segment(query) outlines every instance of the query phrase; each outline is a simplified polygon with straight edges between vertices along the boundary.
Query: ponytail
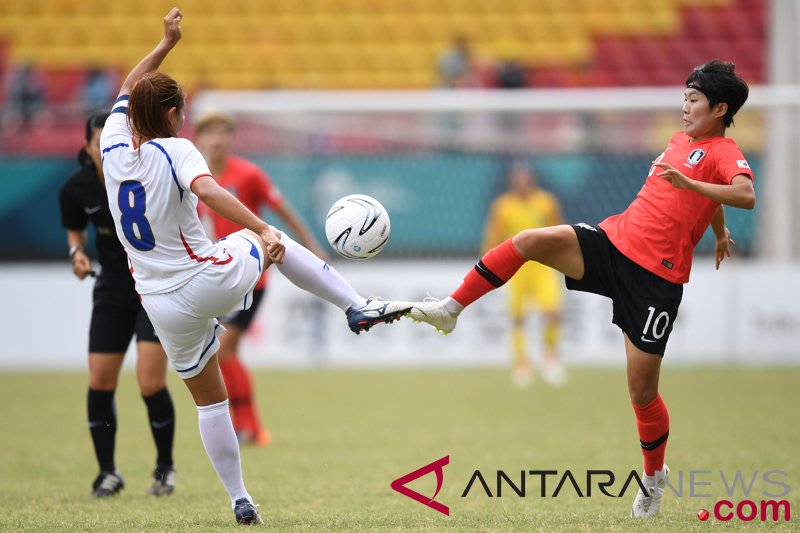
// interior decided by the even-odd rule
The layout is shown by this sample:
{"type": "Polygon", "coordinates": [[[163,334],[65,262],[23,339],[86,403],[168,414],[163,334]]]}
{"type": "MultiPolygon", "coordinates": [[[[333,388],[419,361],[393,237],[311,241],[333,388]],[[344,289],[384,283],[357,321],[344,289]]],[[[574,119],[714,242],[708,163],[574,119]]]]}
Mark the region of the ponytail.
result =
{"type": "Polygon", "coordinates": [[[177,135],[170,122],[167,113],[173,107],[180,111],[184,107],[185,96],[181,87],[171,76],[158,72],[152,72],[147,74],[134,85],[130,95],[127,113],[128,126],[139,143],[144,140],[173,137],[177,135]]]}

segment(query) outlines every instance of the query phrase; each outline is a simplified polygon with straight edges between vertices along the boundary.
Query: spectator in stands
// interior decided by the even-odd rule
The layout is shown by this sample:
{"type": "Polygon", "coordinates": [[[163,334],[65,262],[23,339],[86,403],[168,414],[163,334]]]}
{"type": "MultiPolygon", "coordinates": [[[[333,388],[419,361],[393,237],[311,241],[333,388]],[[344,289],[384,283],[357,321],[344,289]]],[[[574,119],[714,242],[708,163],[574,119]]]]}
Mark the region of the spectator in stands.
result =
{"type": "Polygon", "coordinates": [[[9,109],[7,120],[11,122],[18,122],[20,130],[25,130],[30,126],[34,119],[42,110],[44,106],[46,93],[46,84],[42,75],[29,63],[25,62],[19,65],[17,69],[11,72],[7,89],[9,109]]]}
{"type": "MultiPolygon", "coordinates": [[[[306,225],[264,172],[257,165],[230,153],[236,126],[231,116],[218,112],[210,112],[201,116],[195,123],[196,144],[208,163],[211,173],[220,185],[233,194],[254,213],[259,213],[264,206],[274,211],[309,250],[327,262],[327,255],[314,238],[306,225]]],[[[221,337],[218,358],[224,381],[229,395],[233,425],[240,442],[266,446],[271,440],[269,432],[261,425],[254,400],[251,375],[238,356],[240,340],[251,324],[260,305],[267,286],[267,270],[265,269],[253,292],[252,305],[247,309],[238,309],[219,319],[228,333],[221,337]]],[[[231,222],[200,202],[199,211],[214,240],[240,231],[243,227],[231,222]]]]}
{"type": "Polygon", "coordinates": [[[81,97],[83,109],[87,113],[92,113],[100,109],[106,108],[113,102],[117,85],[117,81],[112,73],[105,70],[99,67],[93,67],[88,70],[86,80],[81,97]]]}
{"type": "Polygon", "coordinates": [[[470,44],[467,38],[463,36],[456,36],[450,47],[441,54],[437,62],[440,79],[440,87],[445,88],[459,88],[472,86],[474,83],[473,60],[470,44]]]}

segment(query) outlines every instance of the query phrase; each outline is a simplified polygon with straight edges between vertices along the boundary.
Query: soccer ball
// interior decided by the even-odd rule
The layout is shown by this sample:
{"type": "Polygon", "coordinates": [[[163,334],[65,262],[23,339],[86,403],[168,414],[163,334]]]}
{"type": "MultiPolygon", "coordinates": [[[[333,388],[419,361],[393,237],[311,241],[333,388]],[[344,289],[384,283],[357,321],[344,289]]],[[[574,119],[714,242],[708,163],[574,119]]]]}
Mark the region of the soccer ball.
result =
{"type": "Polygon", "coordinates": [[[343,197],[334,203],[327,215],[325,227],[326,236],[333,249],[340,255],[346,258],[356,260],[363,260],[376,256],[384,247],[389,239],[390,229],[390,222],[388,214],[382,205],[372,197],[358,194],[343,197]]]}

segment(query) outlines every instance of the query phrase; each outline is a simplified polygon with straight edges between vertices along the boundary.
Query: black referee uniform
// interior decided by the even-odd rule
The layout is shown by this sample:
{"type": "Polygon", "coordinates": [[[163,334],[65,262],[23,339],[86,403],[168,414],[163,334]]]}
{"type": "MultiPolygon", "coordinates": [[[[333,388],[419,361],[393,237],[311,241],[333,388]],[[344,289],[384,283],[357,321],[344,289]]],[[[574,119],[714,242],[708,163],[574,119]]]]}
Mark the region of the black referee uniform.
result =
{"type": "MultiPolygon", "coordinates": [[[[79,156],[82,166],[63,185],[60,192],[60,201],[62,224],[67,230],[84,231],[90,221],[95,229],[97,253],[100,266],[93,292],[93,307],[89,337],[89,353],[124,354],[135,332],[137,341],[159,342],[154,329],[140,302],[128,264],[127,255],[117,237],[104,186],[93,163],[79,156]]],[[[87,400],[89,426],[100,471],[93,484],[93,496],[102,497],[113,495],[124,488],[124,480],[116,469],[114,454],[117,423],[114,395],[115,391],[96,390],[89,388],[87,400]]],[[[157,450],[156,468],[153,474],[154,480],[149,492],[158,496],[171,493],[175,485],[175,472],[172,455],[175,425],[174,407],[167,387],[143,399],[147,407],[150,424],[157,450]]]]}
{"type": "Polygon", "coordinates": [[[117,237],[104,186],[101,182],[93,164],[87,164],[70,177],[62,187],[60,195],[62,225],[69,230],[83,231],[90,220],[95,228],[97,255],[101,267],[93,292],[93,310],[89,338],[89,353],[114,353],[125,352],[135,332],[138,341],[159,342],[154,329],[140,302],[128,264],[127,256],[117,237]]]}

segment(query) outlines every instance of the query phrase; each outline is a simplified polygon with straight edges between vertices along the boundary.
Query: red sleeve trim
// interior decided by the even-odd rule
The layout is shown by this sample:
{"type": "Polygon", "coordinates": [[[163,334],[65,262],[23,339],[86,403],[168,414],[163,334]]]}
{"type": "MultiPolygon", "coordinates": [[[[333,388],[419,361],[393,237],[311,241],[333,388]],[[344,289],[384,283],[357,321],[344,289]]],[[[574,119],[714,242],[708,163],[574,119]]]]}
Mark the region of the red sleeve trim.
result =
{"type": "Polygon", "coordinates": [[[208,173],[205,173],[198,175],[193,178],[190,183],[190,190],[192,190],[193,183],[199,178],[205,176],[214,177],[210,174],[208,173]]]}

